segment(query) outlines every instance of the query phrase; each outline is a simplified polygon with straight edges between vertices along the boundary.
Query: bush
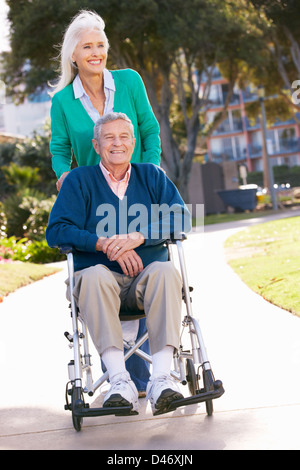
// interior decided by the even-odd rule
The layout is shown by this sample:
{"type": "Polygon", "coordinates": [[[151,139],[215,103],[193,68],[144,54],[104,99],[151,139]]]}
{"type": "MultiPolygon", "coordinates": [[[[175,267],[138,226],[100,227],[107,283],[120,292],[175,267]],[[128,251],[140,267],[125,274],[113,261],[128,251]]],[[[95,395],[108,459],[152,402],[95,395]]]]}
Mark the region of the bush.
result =
{"type": "Polygon", "coordinates": [[[5,236],[6,236],[6,231],[7,219],[4,210],[3,204],[0,201],[0,239],[5,236]]]}
{"type": "Polygon", "coordinates": [[[44,240],[46,225],[47,227],[49,215],[56,198],[54,195],[47,199],[40,199],[36,197],[28,195],[28,196],[23,197],[22,203],[20,204],[20,208],[29,212],[29,215],[25,222],[23,226],[24,231],[24,235],[31,240],[40,241],[44,240]]]}
{"type": "Polygon", "coordinates": [[[39,221],[36,219],[40,219],[44,227],[47,225],[48,218],[50,211],[55,199],[55,195],[48,200],[43,193],[39,193],[38,191],[26,188],[21,190],[14,194],[9,195],[3,202],[2,206],[6,219],[6,233],[7,237],[14,236],[22,238],[28,236],[28,232],[32,231],[33,234],[38,227],[39,229],[39,237],[35,236],[34,239],[40,239],[44,237],[44,232],[41,232],[39,221]],[[37,218],[34,217],[36,213],[37,218]]]}
{"type": "Polygon", "coordinates": [[[35,189],[45,194],[45,197],[49,197],[53,194],[56,194],[56,177],[52,168],[52,160],[49,147],[50,143],[50,122],[46,122],[42,134],[35,132],[32,138],[27,138],[21,141],[13,143],[5,143],[0,145],[0,199],[4,198],[9,194],[17,192],[19,189],[24,188],[24,181],[27,179],[26,187],[35,189]]]}
{"type": "MultiPolygon", "coordinates": [[[[279,166],[273,166],[274,183],[279,184],[277,185],[289,183],[292,187],[296,187],[300,186],[300,166],[289,167],[286,165],[279,166]]],[[[263,187],[263,172],[249,172],[247,175],[247,184],[256,184],[261,187],[263,187]]]]}
{"type": "Polygon", "coordinates": [[[61,255],[58,250],[50,249],[45,239],[45,232],[50,212],[57,196],[53,196],[47,199],[43,199],[43,195],[29,190],[25,190],[17,195],[12,195],[7,198],[3,204],[0,203],[0,256],[5,259],[19,260],[24,262],[29,261],[33,263],[46,263],[64,260],[65,256],[61,255]]]}
{"type": "Polygon", "coordinates": [[[14,236],[7,238],[2,238],[0,241],[0,256],[5,259],[11,259],[14,261],[30,262],[34,263],[41,264],[65,260],[65,255],[61,255],[58,249],[53,249],[49,247],[45,239],[40,241],[31,241],[26,238],[18,239],[14,236]]]}
{"type": "Polygon", "coordinates": [[[56,198],[56,177],[51,166],[51,156],[49,148],[50,138],[50,122],[45,125],[43,135],[35,133],[33,138],[27,138],[20,142],[0,145],[0,257],[4,260],[30,261],[34,263],[46,263],[66,259],[56,250],[50,249],[45,240],[45,232],[50,212],[56,198]]]}

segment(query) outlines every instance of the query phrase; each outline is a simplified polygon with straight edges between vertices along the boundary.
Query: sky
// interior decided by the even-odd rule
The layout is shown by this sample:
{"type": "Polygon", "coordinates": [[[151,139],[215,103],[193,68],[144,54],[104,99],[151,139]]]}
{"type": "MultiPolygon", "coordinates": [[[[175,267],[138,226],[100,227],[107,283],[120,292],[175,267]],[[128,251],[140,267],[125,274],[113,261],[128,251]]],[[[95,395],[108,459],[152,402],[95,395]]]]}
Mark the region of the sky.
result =
{"type": "Polygon", "coordinates": [[[0,0],[0,52],[9,50],[9,42],[8,38],[9,30],[9,26],[7,18],[7,13],[9,8],[4,0],[0,0]]]}

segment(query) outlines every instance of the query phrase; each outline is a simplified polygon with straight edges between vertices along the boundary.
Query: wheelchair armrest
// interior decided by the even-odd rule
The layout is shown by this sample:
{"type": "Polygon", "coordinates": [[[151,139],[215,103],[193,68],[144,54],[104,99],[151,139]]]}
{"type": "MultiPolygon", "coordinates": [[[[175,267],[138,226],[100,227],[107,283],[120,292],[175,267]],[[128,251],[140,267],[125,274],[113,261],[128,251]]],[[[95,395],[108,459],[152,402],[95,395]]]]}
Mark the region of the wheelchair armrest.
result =
{"type": "Polygon", "coordinates": [[[183,241],[187,239],[187,237],[186,233],[182,232],[174,234],[173,234],[168,241],[168,242],[172,244],[176,244],[177,241],[183,241]]]}
{"type": "Polygon", "coordinates": [[[61,254],[65,254],[66,255],[70,253],[74,253],[74,251],[75,251],[73,247],[69,246],[61,246],[60,245],[59,250],[61,254]]]}

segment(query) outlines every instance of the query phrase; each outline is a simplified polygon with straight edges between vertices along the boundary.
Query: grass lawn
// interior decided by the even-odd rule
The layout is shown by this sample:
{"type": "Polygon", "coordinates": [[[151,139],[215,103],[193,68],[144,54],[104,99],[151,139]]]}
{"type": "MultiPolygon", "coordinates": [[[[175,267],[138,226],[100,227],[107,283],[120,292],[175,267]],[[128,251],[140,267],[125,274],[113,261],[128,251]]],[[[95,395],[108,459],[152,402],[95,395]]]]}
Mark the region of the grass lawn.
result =
{"type": "Polygon", "coordinates": [[[228,213],[212,214],[204,216],[204,225],[209,225],[214,224],[231,222],[249,219],[262,217],[276,214],[278,212],[280,215],[283,211],[279,209],[277,212],[269,210],[262,210],[250,212],[251,211],[239,213],[228,213]]]}
{"type": "Polygon", "coordinates": [[[43,278],[45,276],[51,275],[60,270],[59,268],[36,264],[30,263],[15,262],[11,263],[0,264],[0,302],[4,296],[14,291],[18,288],[26,285],[43,278]]]}
{"type": "Polygon", "coordinates": [[[295,314],[300,316],[300,217],[292,217],[256,225],[235,234],[227,239],[225,243],[225,250],[227,261],[234,270],[249,287],[269,301],[295,314]]]}

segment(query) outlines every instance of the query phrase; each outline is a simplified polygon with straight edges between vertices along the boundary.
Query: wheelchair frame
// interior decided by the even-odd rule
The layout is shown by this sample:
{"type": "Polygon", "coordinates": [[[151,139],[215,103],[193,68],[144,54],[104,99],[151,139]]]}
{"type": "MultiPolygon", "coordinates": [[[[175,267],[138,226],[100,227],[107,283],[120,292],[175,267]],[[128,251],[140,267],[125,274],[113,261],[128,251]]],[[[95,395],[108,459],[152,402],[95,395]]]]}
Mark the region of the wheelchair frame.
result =
{"type": "MultiPolygon", "coordinates": [[[[172,247],[176,243],[183,287],[183,298],[186,308],[186,314],[183,319],[182,324],[181,342],[186,328],[190,336],[191,348],[184,351],[182,343],[174,356],[174,368],[171,372],[172,377],[188,387],[191,396],[173,401],[165,413],[170,412],[182,406],[205,402],[207,415],[211,416],[213,412],[213,400],[223,395],[224,389],[221,380],[215,380],[207,355],[204,342],[198,321],[193,317],[190,293],[194,289],[189,286],[182,243],[186,236],[182,234],[182,240],[171,240],[167,242],[170,260],[174,262],[172,247]],[[202,371],[202,379],[200,373],[200,367],[202,371]],[[200,385],[200,380],[202,380],[202,389],[200,385]]],[[[90,417],[107,415],[126,416],[138,413],[132,410],[132,406],[99,408],[90,408],[89,404],[85,402],[84,395],[93,396],[95,392],[108,378],[107,371],[97,380],[93,382],[91,356],[89,352],[89,338],[87,328],[85,324],[78,315],[78,310],[73,296],[74,278],[73,249],[69,247],[62,247],[61,252],[67,255],[68,272],[70,283],[70,293],[71,301],[70,306],[72,321],[72,334],[65,331],[65,335],[73,349],[73,358],[68,365],[69,381],[66,386],[65,400],[66,399],[65,409],[72,411],[72,422],[76,431],[80,431],[84,417],[90,417]],[[83,375],[85,375],[85,384],[83,387],[83,375]],[[83,354],[80,353],[83,347],[83,354]]],[[[134,345],[129,344],[123,339],[124,346],[128,350],[124,353],[126,361],[132,354],[136,354],[151,364],[151,356],[139,349],[142,344],[149,338],[147,332],[137,340],[134,345]]],[[[138,310],[136,314],[123,316],[120,311],[120,320],[140,319],[146,316],[138,310]]]]}

